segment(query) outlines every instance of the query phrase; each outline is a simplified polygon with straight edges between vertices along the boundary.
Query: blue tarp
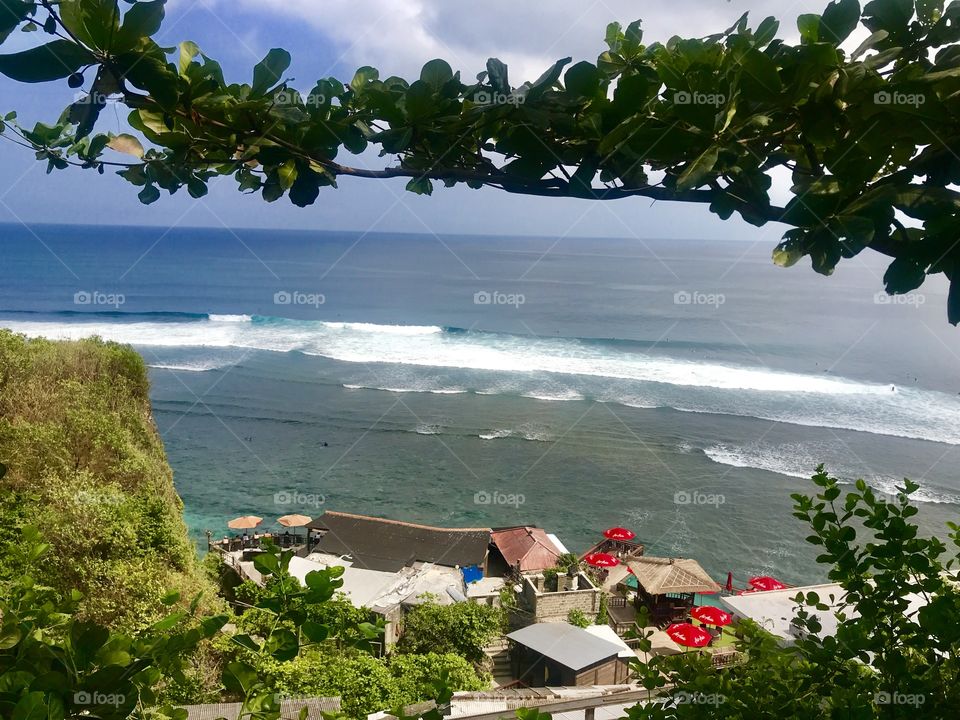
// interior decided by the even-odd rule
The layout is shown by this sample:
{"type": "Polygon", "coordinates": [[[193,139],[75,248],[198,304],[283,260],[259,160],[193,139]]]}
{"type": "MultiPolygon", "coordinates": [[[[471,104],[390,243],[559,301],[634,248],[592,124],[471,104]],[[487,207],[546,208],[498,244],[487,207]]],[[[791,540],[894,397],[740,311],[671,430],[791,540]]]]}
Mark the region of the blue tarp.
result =
{"type": "Polygon", "coordinates": [[[471,566],[466,566],[461,568],[461,572],[465,583],[469,585],[471,583],[476,582],[483,578],[483,569],[478,565],[473,565],[471,566]]]}

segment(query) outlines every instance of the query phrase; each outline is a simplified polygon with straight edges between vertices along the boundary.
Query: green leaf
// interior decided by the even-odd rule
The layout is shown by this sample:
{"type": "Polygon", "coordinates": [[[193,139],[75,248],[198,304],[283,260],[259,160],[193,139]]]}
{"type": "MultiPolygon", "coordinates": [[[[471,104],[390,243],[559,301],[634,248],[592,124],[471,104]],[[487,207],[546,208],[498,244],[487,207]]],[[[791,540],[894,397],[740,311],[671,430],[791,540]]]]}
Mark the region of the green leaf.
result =
{"type": "Polygon", "coordinates": [[[871,31],[886,30],[896,42],[900,42],[901,36],[909,35],[909,24],[914,12],[914,0],[872,0],[863,9],[863,22],[871,31]]]}
{"type": "Polygon", "coordinates": [[[180,76],[186,76],[188,69],[194,58],[200,54],[200,49],[198,45],[191,41],[184,41],[179,44],[179,55],[178,68],[180,76]]]}
{"type": "Polygon", "coordinates": [[[0,0],[0,44],[4,41],[17,26],[27,18],[33,8],[33,4],[22,0],[0,0]]]}
{"type": "Polygon", "coordinates": [[[111,49],[111,43],[116,36],[119,26],[120,13],[116,0],[62,0],[59,5],[59,13],[64,24],[72,34],[89,47],[105,51],[111,49]]]}
{"type": "Polygon", "coordinates": [[[944,0],[916,0],[916,9],[918,18],[927,25],[932,25],[941,17],[944,7],[944,0]]]}
{"type": "Polygon", "coordinates": [[[815,14],[801,14],[797,20],[797,26],[800,33],[803,44],[812,44],[818,42],[820,34],[820,16],[815,14]]]}
{"type": "Polygon", "coordinates": [[[960,272],[956,271],[951,281],[948,296],[948,319],[951,324],[955,326],[960,324],[960,272]]]}
{"type": "Polygon", "coordinates": [[[116,151],[140,158],[144,157],[144,149],[139,139],[129,134],[124,133],[115,136],[111,136],[109,141],[107,142],[107,146],[116,151]]]}
{"type": "Polygon", "coordinates": [[[564,76],[564,85],[567,93],[579,97],[594,97],[598,92],[601,80],[601,75],[597,67],[587,61],[582,61],[569,68],[564,76]]]}
{"type": "Polygon", "coordinates": [[[288,190],[293,186],[298,174],[297,166],[294,160],[288,160],[277,169],[277,175],[281,186],[284,190],[288,190]]]}
{"type": "Polygon", "coordinates": [[[451,67],[445,60],[439,59],[434,59],[426,63],[421,70],[420,79],[435,91],[439,91],[445,84],[453,78],[453,72],[451,67]]]}
{"type": "Polygon", "coordinates": [[[819,25],[819,40],[839,45],[855,30],[859,23],[861,12],[859,0],[836,0],[828,5],[821,18],[819,25]]]}
{"type": "Polygon", "coordinates": [[[139,200],[144,204],[148,205],[154,202],[160,198],[160,192],[158,188],[152,184],[147,184],[138,195],[139,200]]]}
{"type": "Polygon", "coordinates": [[[851,55],[851,58],[855,60],[861,56],[888,37],[889,33],[885,30],[880,30],[873,33],[856,48],[851,55]]]}
{"type": "Polygon", "coordinates": [[[21,641],[23,634],[19,627],[15,625],[5,625],[0,630],[0,650],[7,650],[13,648],[21,641]]]}
{"type": "Polygon", "coordinates": [[[697,159],[688,165],[677,181],[677,189],[682,191],[692,189],[701,185],[714,168],[718,160],[719,150],[718,146],[711,146],[704,151],[697,159]]]}
{"type": "Polygon", "coordinates": [[[256,652],[260,652],[260,645],[247,634],[239,634],[230,636],[230,640],[237,645],[246,649],[256,652]]]}
{"type": "Polygon", "coordinates": [[[510,95],[511,89],[508,78],[508,68],[506,64],[495,58],[489,58],[486,64],[489,80],[491,85],[497,92],[510,95]]]}
{"type": "Polygon", "coordinates": [[[255,66],[253,78],[252,91],[253,96],[262,96],[279,82],[284,72],[289,68],[291,61],[290,53],[283,49],[275,48],[270,50],[263,60],[255,66]]]}
{"type": "Polygon", "coordinates": [[[297,636],[290,630],[281,627],[280,629],[274,630],[264,644],[264,649],[276,659],[282,661],[286,661],[291,660],[297,656],[299,652],[299,642],[297,636]]]}
{"type": "Polygon", "coordinates": [[[766,17],[760,24],[754,34],[754,38],[755,42],[758,47],[764,47],[774,40],[779,29],[780,23],[775,17],[766,17]]]}
{"type": "MultiPolygon", "coordinates": [[[[271,575],[276,573],[279,568],[279,560],[277,556],[269,552],[265,552],[254,555],[254,567],[261,573],[265,575],[271,575]]],[[[281,195],[283,189],[281,187],[281,195]]]]}
{"type": "Polygon", "coordinates": [[[320,643],[326,640],[329,634],[329,628],[325,625],[311,621],[306,621],[301,628],[304,634],[311,642],[320,643]]]}
{"type": "Polygon", "coordinates": [[[887,269],[883,279],[886,291],[891,295],[908,293],[920,287],[923,283],[926,277],[925,267],[914,260],[903,257],[894,260],[887,269]]]}
{"type": "Polygon", "coordinates": [[[165,11],[164,7],[166,0],[153,0],[148,2],[138,2],[129,9],[124,16],[122,25],[113,44],[113,50],[121,49],[125,50],[135,48],[141,39],[152,36],[159,31],[164,17],[165,11]]]}
{"type": "Polygon", "coordinates": [[[94,56],[86,49],[68,40],[59,39],[44,45],[14,54],[0,55],[0,73],[20,82],[34,83],[51,81],[67,77],[83,66],[95,62],[94,56]]]}
{"type": "Polygon", "coordinates": [[[572,59],[568,57],[560,60],[555,63],[535,81],[532,84],[526,95],[526,99],[533,100],[537,98],[556,84],[560,77],[564,66],[568,64],[572,59]]]}
{"type": "Polygon", "coordinates": [[[298,173],[297,177],[290,189],[289,196],[292,203],[299,207],[306,207],[313,204],[319,195],[321,175],[309,168],[302,168],[298,173]]]}
{"type": "Polygon", "coordinates": [[[423,195],[432,195],[433,186],[431,180],[426,177],[422,176],[420,177],[411,179],[406,185],[406,190],[413,193],[423,195]]]}
{"type": "Polygon", "coordinates": [[[355,91],[361,91],[369,82],[376,81],[379,77],[379,73],[377,69],[369,66],[365,66],[358,69],[350,83],[351,88],[355,91]]]}
{"type": "Polygon", "coordinates": [[[800,230],[793,230],[787,232],[784,236],[784,240],[773,250],[773,261],[776,265],[786,268],[795,265],[800,259],[806,255],[805,233],[800,230]]]}
{"type": "Polygon", "coordinates": [[[764,99],[776,95],[781,92],[783,87],[775,61],[764,53],[756,49],[752,49],[744,55],[742,61],[741,88],[749,99],[764,99]]]}

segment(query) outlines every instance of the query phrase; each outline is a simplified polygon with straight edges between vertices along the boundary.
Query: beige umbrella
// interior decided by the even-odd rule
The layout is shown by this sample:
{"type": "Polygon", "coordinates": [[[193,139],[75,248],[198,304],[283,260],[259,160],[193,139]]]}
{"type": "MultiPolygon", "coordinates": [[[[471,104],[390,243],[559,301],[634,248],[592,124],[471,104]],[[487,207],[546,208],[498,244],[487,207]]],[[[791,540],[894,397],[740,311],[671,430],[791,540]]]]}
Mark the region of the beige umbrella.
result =
{"type": "MultiPolygon", "coordinates": [[[[279,518],[277,522],[284,527],[291,528],[302,527],[311,522],[311,518],[300,514],[290,514],[279,518]]],[[[295,531],[293,535],[295,545],[297,542],[297,535],[295,531]]]]}
{"type": "Polygon", "coordinates": [[[251,529],[257,527],[262,522],[262,518],[255,516],[243,516],[234,519],[228,522],[227,526],[232,529],[251,529]]]}

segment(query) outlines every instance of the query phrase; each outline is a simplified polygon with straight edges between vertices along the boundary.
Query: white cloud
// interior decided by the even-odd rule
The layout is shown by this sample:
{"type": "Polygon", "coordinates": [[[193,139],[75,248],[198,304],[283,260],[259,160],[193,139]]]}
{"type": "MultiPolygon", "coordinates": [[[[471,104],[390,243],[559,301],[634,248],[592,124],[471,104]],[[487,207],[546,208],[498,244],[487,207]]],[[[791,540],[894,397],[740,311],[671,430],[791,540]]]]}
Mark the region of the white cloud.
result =
{"type": "MultiPolygon", "coordinates": [[[[371,64],[381,70],[382,75],[415,76],[424,62],[438,56],[446,59],[468,79],[484,68],[487,57],[497,56],[509,65],[514,85],[536,77],[560,56],[593,60],[604,49],[603,36],[607,23],[616,19],[624,24],[642,17],[647,41],[664,41],[674,34],[694,37],[724,30],[747,10],[754,26],[769,14],[782,19],[781,37],[796,37],[795,16],[803,12],[822,11],[826,0],[802,0],[792,3],[763,0],[674,0],[668,5],[622,0],[554,0],[547,2],[519,2],[515,0],[488,0],[483,3],[433,0],[230,0],[230,5],[268,17],[282,17],[300,19],[333,44],[343,66],[350,68],[371,64]]],[[[205,0],[204,5],[226,7],[224,0],[205,0]]],[[[189,0],[179,0],[180,6],[189,7],[189,0]]]]}

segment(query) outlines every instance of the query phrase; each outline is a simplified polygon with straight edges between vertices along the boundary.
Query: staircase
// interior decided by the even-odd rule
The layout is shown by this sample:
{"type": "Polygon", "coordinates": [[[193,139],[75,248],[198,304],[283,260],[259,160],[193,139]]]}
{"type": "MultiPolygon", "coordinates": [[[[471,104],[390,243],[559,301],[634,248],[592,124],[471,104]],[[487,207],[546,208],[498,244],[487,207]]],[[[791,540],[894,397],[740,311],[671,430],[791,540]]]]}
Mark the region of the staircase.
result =
{"type": "Polygon", "coordinates": [[[512,682],[512,668],[509,650],[509,641],[504,637],[500,637],[492,642],[484,648],[484,652],[490,660],[490,664],[494,685],[496,687],[512,682]]]}

